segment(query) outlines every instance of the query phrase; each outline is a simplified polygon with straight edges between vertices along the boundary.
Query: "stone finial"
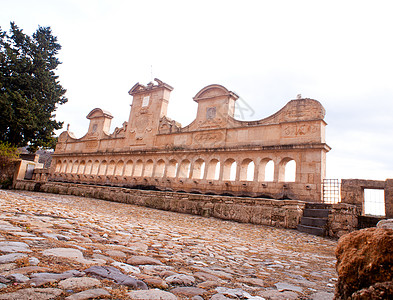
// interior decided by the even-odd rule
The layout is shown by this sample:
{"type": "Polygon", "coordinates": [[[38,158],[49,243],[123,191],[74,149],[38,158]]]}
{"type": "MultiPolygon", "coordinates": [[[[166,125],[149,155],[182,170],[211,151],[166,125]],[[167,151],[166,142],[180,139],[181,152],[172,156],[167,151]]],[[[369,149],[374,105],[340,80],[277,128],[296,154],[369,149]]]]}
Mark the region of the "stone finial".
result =
{"type": "Polygon", "coordinates": [[[302,95],[301,94],[297,94],[297,99],[302,99],[302,95]]]}
{"type": "Polygon", "coordinates": [[[69,131],[70,125],[71,124],[67,124],[67,131],[69,131]]]}

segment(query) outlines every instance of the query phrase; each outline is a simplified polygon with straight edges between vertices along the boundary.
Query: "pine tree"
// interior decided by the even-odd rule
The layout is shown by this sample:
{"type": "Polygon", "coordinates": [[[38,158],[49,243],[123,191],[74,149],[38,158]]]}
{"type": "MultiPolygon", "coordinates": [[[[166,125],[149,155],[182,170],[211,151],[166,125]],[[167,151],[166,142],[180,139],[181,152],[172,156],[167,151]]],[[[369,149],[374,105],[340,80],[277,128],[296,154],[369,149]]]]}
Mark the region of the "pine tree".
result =
{"type": "Polygon", "coordinates": [[[57,37],[53,36],[50,27],[39,27],[31,37],[27,35],[12,22],[9,33],[0,30],[0,141],[6,142],[19,147],[29,145],[30,150],[35,151],[38,147],[53,148],[55,144],[54,130],[62,128],[63,123],[55,120],[55,111],[58,105],[66,103],[67,99],[64,95],[66,91],[60,84],[56,75],[55,71],[60,62],[56,56],[61,47],[57,42],[57,37]]]}

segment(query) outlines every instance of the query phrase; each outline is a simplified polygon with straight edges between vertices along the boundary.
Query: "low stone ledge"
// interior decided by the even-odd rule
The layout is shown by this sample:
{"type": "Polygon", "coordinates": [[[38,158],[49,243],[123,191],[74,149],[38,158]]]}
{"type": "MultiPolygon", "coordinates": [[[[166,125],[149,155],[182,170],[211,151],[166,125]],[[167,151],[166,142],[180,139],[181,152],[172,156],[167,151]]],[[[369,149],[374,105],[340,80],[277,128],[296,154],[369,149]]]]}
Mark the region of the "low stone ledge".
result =
{"type": "Polygon", "coordinates": [[[15,189],[45,192],[49,193],[66,194],[85,197],[90,197],[105,200],[138,205],[158,209],[204,216],[236,221],[240,222],[264,225],[287,228],[296,228],[303,213],[305,202],[293,200],[278,200],[258,198],[247,198],[226,196],[204,195],[193,194],[162,191],[151,191],[113,187],[99,186],[80,184],[51,182],[39,183],[23,180],[15,182],[15,189]]]}

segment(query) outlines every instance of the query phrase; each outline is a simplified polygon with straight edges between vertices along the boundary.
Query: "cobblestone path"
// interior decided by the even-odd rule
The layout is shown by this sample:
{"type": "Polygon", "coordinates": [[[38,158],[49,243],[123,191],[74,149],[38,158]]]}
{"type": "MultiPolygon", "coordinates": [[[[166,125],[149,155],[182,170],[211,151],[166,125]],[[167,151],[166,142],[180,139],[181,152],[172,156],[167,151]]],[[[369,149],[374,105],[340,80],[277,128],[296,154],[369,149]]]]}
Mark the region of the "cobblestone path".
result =
{"type": "Polygon", "coordinates": [[[95,199],[20,191],[0,191],[0,299],[88,299],[92,298],[113,299],[255,299],[332,299],[336,280],[334,249],[337,241],[318,237],[296,231],[234,222],[164,211],[95,199]]]}

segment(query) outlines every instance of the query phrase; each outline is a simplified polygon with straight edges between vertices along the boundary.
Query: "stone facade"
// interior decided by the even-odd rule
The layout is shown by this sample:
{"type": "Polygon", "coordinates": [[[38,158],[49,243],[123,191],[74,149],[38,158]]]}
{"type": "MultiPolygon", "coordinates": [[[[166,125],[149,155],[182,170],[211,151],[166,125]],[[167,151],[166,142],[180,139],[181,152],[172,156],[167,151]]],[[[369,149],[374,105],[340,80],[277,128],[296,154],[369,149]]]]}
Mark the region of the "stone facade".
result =
{"type": "Polygon", "coordinates": [[[98,108],[92,110],[87,117],[90,121],[87,134],[78,140],[68,129],[59,136],[51,167],[49,180],[56,181],[130,187],[139,187],[170,191],[181,191],[208,194],[241,196],[266,197],[278,199],[294,199],[321,202],[321,184],[325,176],[326,153],[331,149],[325,142],[325,110],[318,101],[306,98],[293,100],[272,116],[256,121],[241,121],[234,119],[235,103],[239,96],[220,85],[210,85],[199,91],[193,99],[198,103],[196,119],[187,126],[183,127],[177,122],[167,117],[167,108],[172,87],[155,78],[155,83],[150,83],[146,86],[137,83],[129,92],[133,99],[129,120],[120,128],[116,128],[113,133],[109,132],[112,115],[98,108]],[[293,182],[286,181],[286,165],[293,160],[296,165],[296,176],[293,182]],[[268,177],[265,173],[267,164],[275,164],[272,178],[268,177]]]}

